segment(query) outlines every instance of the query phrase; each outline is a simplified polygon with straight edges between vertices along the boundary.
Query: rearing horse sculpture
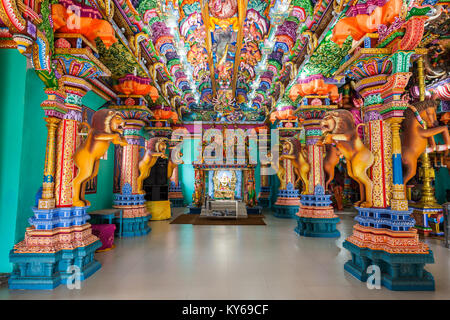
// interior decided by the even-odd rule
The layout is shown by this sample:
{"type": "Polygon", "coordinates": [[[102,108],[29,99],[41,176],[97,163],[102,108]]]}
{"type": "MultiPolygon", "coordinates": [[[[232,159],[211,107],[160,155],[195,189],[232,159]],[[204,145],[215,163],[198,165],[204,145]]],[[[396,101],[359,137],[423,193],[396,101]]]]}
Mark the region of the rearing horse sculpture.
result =
{"type": "Polygon", "coordinates": [[[427,145],[427,141],[430,141],[430,145],[434,148],[435,145],[433,137],[438,134],[442,133],[447,149],[450,147],[450,138],[447,126],[437,126],[438,124],[436,113],[437,102],[432,100],[427,100],[413,103],[404,113],[405,118],[402,123],[401,143],[402,145],[402,157],[403,171],[404,175],[403,180],[405,186],[411,178],[415,176],[417,169],[417,163],[418,159],[423,152],[425,152],[427,145]],[[422,124],[426,123],[427,128],[426,130],[422,124]]]}

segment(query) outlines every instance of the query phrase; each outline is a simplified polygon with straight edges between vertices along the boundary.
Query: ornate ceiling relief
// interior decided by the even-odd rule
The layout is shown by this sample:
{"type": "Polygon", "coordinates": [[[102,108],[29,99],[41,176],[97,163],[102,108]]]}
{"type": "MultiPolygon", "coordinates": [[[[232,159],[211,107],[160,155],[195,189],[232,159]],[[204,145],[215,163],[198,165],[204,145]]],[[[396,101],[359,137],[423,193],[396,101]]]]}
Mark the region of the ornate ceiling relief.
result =
{"type": "MultiPolygon", "coordinates": [[[[333,83],[332,75],[350,58],[349,52],[365,30],[383,35],[424,10],[422,6],[435,6],[425,22],[424,35],[419,47],[429,49],[425,62],[428,84],[446,79],[449,73],[441,62],[448,54],[448,11],[446,5],[440,5],[434,0],[427,0],[422,3],[406,0],[409,16],[400,21],[396,15],[401,9],[403,0],[369,0],[365,1],[327,0],[116,0],[109,2],[97,0],[88,0],[89,4],[75,0],[61,0],[55,4],[45,0],[41,2],[41,17],[36,14],[38,42],[39,46],[36,51],[53,52],[53,31],[67,32],[67,8],[71,5],[79,5],[81,12],[81,27],[75,31],[91,42],[96,56],[111,72],[111,79],[101,79],[104,83],[112,87],[129,74],[149,80],[159,93],[158,100],[149,99],[150,107],[168,108],[177,113],[181,121],[189,122],[197,120],[223,122],[260,122],[265,120],[281,101],[296,104],[288,98],[290,89],[306,78],[320,73],[328,83],[333,83]],[[380,16],[385,25],[367,28],[361,23],[354,25],[348,22],[356,21],[362,14],[375,19],[380,16]]],[[[42,65],[37,68],[42,78],[49,83],[55,83],[56,79],[46,63],[51,60],[41,59],[42,65]]],[[[16,42],[25,48],[28,39],[15,33],[16,42]]],[[[61,39],[58,43],[59,47],[67,46],[61,39]]],[[[379,48],[385,44],[380,41],[379,48]]]]}

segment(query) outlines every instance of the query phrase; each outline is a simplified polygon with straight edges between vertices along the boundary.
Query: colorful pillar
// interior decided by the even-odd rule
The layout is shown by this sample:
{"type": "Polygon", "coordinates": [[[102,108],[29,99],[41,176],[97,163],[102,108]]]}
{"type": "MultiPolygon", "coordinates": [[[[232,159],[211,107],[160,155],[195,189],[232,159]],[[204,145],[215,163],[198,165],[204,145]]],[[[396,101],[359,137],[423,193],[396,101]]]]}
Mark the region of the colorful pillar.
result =
{"type": "MultiPolygon", "coordinates": [[[[421,176],[423,183],[422,192],[422,196],[419,202],[412,205],[412,214],[416,222],[415,227],[418,231],[420,233],[426,236],[431,234],[436,235],[443,235],[435,233],[439,230],[439,227],[433,231],[432,224],[439,225],[439,222],[443,216],[443,207],[437,203],[434,193],[434,189],[432,185],[432,181],[435,177],[435,173],[434,169],[431,165],[427,149],[421,156],[422,165],[419,169],[419,175],[421,176]],[[435,219],[435,223],[431,222],[435,219]]],[[[423,58],[421,55],[417,61],[419,84],[419,97],[420,101],[425,101],[425,90],[423,58]]],[[[425,122],[423,126],[427,126],[425,122]]]]}
{"type": "Polygon", "coordinates": [[[45,110],[48,131],[46,157],[44,172],[43,193],[37,207],[32,208],[34,215],[28,220],[31,226],[26,229],[24,240],[16,244],[10,254],[10,261],[15,265],[9,281],[9,289],[52,289],[71,280],[73,273],[77,273],[76,277],[83,281],[95,272],[102,266],[94,258],[94,252],[101,246],[101,242],[92,233],[91,226],[88,222],[87,207],[72,207],[72,180],[76,173],[73,159],[73,155],[78,144],[77,132],[81,114],[82,98],[91,87],[86,80],[101,76],[109,76],[110,72],[81,42],[80,49],[56,48],[53,57],[59,79],[59,86],[46,89],[48,97],[40,106],[45,110]]]}
{"type": "MultiPolygon", "coordinates": [[[[295,184],[296,178],[294,172],[294,168],[290,159],[280,159],[280,158],[286,151],[283,150],[279,158],[279,163],[278,165],[279,169],[277,174],[280,181],[280,186],[278,192],[278,196],[274,206],[275,211],[273,216],[280,218],[288,218],[290,219],[295,218],[295,214],[298,210],[300,203],[300,193],[295,184]]],[[[298,119],[293,120],[281,120],[278,124],[278,128],[280,143],[282,146],[286,142],[282,140],[293,138],[301,129],[298,124],[298,119]]]]}
{"type": "MultiPolygon", "coordinates": [[[[368,171],[368,175],[371,179],[373,184],[372,194],[373,206],[379,208],[385,208],[389,206],[390,202],[392,173],[389,163],[392,161],[391,156],[391,130],[389,124],[383,120],[380,114],[380,109],[383,103],[380,93],[387,77],[385,74],[378,75],[378,74],[373,75],[367,74],[367,76],[359,80],[356,84],[356,90],[360,93],[364,100],[364,117],[365,129],[364,142],[374,156],[375,159],[373,164],[368,171]]],[[[388,64],[388,57],[379,57],[381,63],[388,64]]],[[[388,70],[383,71],[388,73],[388,70]]]]}
{"type": "Polygon", "coordinates": [[[326,111],[335,109],[338,106],[330,104],[330,99],[328,95],[308,95],[303,97],[300,108],[300,115],[304,119],[304,123],[308,161],[310,166],[309,177],[309,189],[302,193],[300,201],[301,203],[299,210],[296,214],[297,218],[297,226],[294,231],[301,236],[314,237],[340,237],[340,232],[335,228],[340,219],[334,214],[334,210],[331,204],[330,195],[325,195],[325,174],[323,168],[324,146],[318,144],[319,139],[322,135],[321,127],[320,123],[326,111]]]}
{"type": "Polygon", "coordinates": [[[56,207],[72,207],[72,181],[76,174],[76,169],[73,158],[74,153],[80,142],[78,135],[79,124],[82,120],[82,98],[91,88],[88,82],[81,78],[70,75],[64,75],[61,79],[66,94],[65,105],[68,112],[64,115],[57,132],[57,164],[55,188],[56,207]]]}
{"type": "MultiPolygon", "coordinates": [[[[270,165],[270,161],[261,159],[259,159],[260,165],[260,191],[258,195],[258,204],[262,207],[270,208],[271,206],[270,190],[269,177],[270,177],[267,173],[267,169],[270,165]]],[[[267,146],[270,148],[270,132],[268,128],[264,127],[264,131],[258,132],[258,140],[259,146],[267,146]]]]}
{"type": "MultiPolygon", "coordinates": [[[[434,280],[431,274],[424,269],[425,264],[434,262],[433,253],[426,244],[420,242],[414,224],[405,196],[401,167],[401,145],[399,137],[399,128],[407,102],[400,99],[409,78],[410,59],[418,54],[413,49],[399,50],[397,38],[404,35],[391,27],[386,34],[380,34],[376,50],[372,47],[373,41],[362,41],[364,48],[360,48],[336,73],[345,74],[357,82],[356,87],[364,98],[366,131],[366,144],[374,154],[375,160],[370,172],[373,184],[373,207],[369,208],[356,207],[358,214],[353,232],[343,243],[343,247],[350,251],[351,259],[345,263],[344,269],[361,281],[367,281],[374,265],[380,268],[381,284],[391,290],[434,290],[434,280]]],[[[417,34],[417,30],[411,30],[404,34],[405,38],[412,36],[420,41],[421,34],[417,34]]]]}
{"type": "Polygon", "coordinates": [[[125,121],[124,136],[128,142],[127,146],[120,147],[122,151],[120,170],[120,193],[114,194],[113,207],[122,210],[122,236],[127,237],[141,236],[149,233],[152,229],[148,226],[148,222],[151,216],[146,209],[144,195],[138,193],[137,179],[139,174],[140,149],[145,146],[141,146],[143,139],[140,134],[141,129],[148,123],[151,113],[147,107],[147,102],[144,96],[151,90],[150,79],[138,77],[130,74],[118,80],[119,84],[115,86],[116,90],[123,94],[117,96],[116,104],[113,108],[120,111],[125,121]]]}
{"type": "Polygon", "coordinates": [[[54,188],[56,156],[56,131],[61,120],[56,117],[46,117],[45,119],[48,132],[47,137],[47,141],[44,172],[42,197],[39,200],[38,205],[38,209],[51,209],[55,208],[55,197],[54,188]]]}

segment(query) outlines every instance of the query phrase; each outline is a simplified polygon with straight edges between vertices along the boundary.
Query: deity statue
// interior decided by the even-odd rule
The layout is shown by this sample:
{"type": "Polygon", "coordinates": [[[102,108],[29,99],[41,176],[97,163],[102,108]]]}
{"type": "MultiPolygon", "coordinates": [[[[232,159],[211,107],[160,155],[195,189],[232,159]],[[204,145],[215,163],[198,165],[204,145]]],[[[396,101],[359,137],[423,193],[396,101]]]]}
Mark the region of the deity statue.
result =
{"type": "Polygon", "coordinates": [[[234,199],[235,188],[236,182],[236,175],[234,171],[228,172],[230,171],[215,171],[213,179],[214,183],[214,198],[219,199],[234,199]]]}

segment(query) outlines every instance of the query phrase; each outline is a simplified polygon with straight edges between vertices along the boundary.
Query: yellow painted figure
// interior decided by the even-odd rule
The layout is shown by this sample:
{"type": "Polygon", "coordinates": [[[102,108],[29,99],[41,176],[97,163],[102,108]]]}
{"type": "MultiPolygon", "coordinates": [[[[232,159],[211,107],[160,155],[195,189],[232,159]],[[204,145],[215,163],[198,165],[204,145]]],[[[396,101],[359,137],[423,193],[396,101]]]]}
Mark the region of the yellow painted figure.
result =
{"type": "Polygon", "coordinates": [[[174,169],[180,164],[184,164],[184,162],[182,159],[183,153],[181,152],[175,152],[169,161],[168,166],[167,174],[167,178],[169,179],[172,177],[174,169]],[[173,160],[172,158],[173,156],[173,160]]]}
{"type": "Polygon", "coordinates": [[[297,177],[295,183],[296,187],[301,179],[303,186],[302,194],[307,194],[309,187],[309,179],[310,165],[306,159],[307,157],[306,153],[302,149],[298,140],[293,138],[287,138],[283,144],[283,153],[280,157],[280,161],[286,159],[291,161],[295,173],[297,177]]]}
{"type": "Polygon", "coordinates": [[[341,110],[330,111],[325,114],[321,124],[323,135],[321,143],[328,144],[335,143],[337,148],[345,158],[347,162],[347,168],[349,176],[358,182],[360,189],[361,201],[356,202],[354,206],[367,207],[372,207],[372,191],[373,185],[371,179],[367,176],[367,171],[372,165],[374,161],[374,157],[372,153],[363,143],[358,134],[352,113],[346,110],[340,109],[341,110]]]}
{"type": "Polygon", "coordinates": [[[146,178],[150,175],[150,170],[155,164],[159,157],[163,158],[167,158],[167,155],[165,153],[167,146],[164,138],[152,138],[150,141],[150,147],[146,152],[143,158],[139,163],[139,168],[140,174],[137,179],[138,193],[141,194],[145,194],[145,191],[143,189],[143,183],[146,178]]]}
{"type": "Polygon", "coordinates": [[[77,175],[73,180],[73,206],[77,206],[81,207],[90,205],[89,201],[84,199],[86,182],[95,177],[98,173],[100,159],[107,151],[111,142],[123,146],[127,145],[127,141],[123,136],[124,120],[118,111],[104,109],[95,112],[92,118],[92,125],[89,129],[87,138],[76,151],[74,155],[74,162],[78,169],[77,175]]]}

